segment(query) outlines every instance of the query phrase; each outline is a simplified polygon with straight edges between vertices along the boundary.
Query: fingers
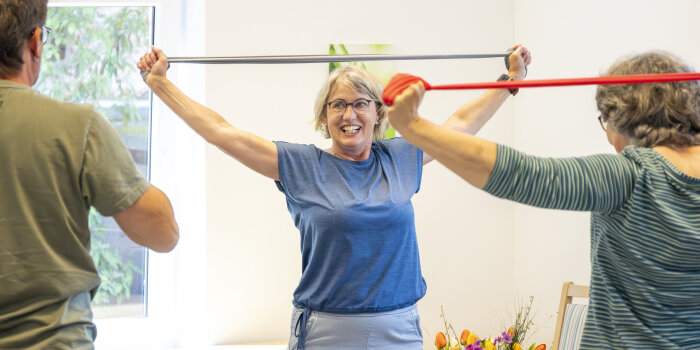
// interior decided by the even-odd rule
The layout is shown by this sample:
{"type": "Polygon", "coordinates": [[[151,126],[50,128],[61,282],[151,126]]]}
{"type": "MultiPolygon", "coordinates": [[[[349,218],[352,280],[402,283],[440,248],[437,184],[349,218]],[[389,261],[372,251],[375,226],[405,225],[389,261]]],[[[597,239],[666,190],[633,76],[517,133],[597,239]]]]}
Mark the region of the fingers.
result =
{"type": "Polygon", "coordinates": [[[419,104],[425,92],[425,88],[422,82],[419,81],[412,84],[405,89],[396,99],[395,103],[400,105],[406,102],[411,101],[417,102],[419,104]]]}
{"type": "Polygon", "coordinates": [[[529,50],[527,48],[523,47],[521,48],[523,49],[522,56],[524,61],[526,65],[529,65],[531,62],[531,54],[529,50]]]}
{"type": "Polygon", "coordinates": [[[165,55],[162,50],[156,48],[156,47],[152,46],[150,52],[146,52],[139,60],[136,65],[139,70],[144,71],[151,69],[158,61],[160,59],[167,59],[165,55]]]}
{"type": "Polygon", "coordinates": [[[156,59],[166,59],[167,61],[167,58],[163,51],[162,50],[157,48],[154,46],[152,46],[152,52],[156,57],[156,59]]]}
{"type": "Polygon", "coordinates": [[[523,62],[524,61],[526,65],[529,65],[531,61],[531,54],[529,50],[524,46],[521,45],[521,44],[517,44],[511,47],[514,51],[513,53],[523,58],[523,62]]]}
{"type": "Polygon", "coordinates": [[[136,65],[139,70],[141,71],[145,71],[150,69],[155,62],[150,56],[149,58],[149,53],[146,53],[145,55],[140,58],[136,65]]]}
{"type": "Polygon", "coordinates": [[[148,62],[146,57],[145,55],[140,58],[139,62],[137,62],[137,68],[142,71],[150,70],[151,66],[148,62]]]}

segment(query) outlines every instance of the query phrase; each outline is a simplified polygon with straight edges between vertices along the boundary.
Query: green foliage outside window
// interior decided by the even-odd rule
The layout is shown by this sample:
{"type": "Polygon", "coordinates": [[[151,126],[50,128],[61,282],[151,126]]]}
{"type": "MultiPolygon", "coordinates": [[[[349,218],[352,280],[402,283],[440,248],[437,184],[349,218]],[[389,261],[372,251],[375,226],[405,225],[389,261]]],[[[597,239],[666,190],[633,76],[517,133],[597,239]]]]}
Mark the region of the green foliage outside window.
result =
{"type": "MultiPolygon", "coordinates": [[[[53,30],[43,50],[41,78],[36,86],[38,91],[55,99],[92,105],[107,118],[124,138],[133,137],[147,140],[149,129],[148,115],[149,97],[143,88],[140,76],[135,66],[138,55],[150,47],[151,39],[150,35],[152,7],[49,7],[46,26],[53,30]]],[[[131,289],[135,274],[143,274],[142,270],[116,248],[111,246],[106,236],[111,232],[120,234],[114,223],[104,218],[91,207],[89,218],[91,233],[91,254],[101,278],[101,284],[93,302],[99,304],[121,303],[131,297],[131,289]]],[[[147,149],[136,149],[140,152],[147,152],[147,149]]],[[[139,166],[147,168],[144,161],[139,166]]]]}
{"type": "Polygon", "coordinates": [[[150,7],[129,7],[109,8],[87,7],[51,7],[47,16],[47,25],[52,31],[49,41],[44,47],[42,72],[41,77],[42,92],[56,99],[93,105],[113,122],[119,131],[129,130],[130,123],[140,119],[135,102],[138,98],[135,87],[140,78],[131,54],[137,49],[141,51],[150,47],[150,7]]]}
{"type": "Polygon", "coordinates": [[[102,223],[104,218],[93,208],[90,209],[89,221],[92,237],[90,254],[98,269],[101,279],[101,283],[97,293],[92,302],[98,305],[110,304],[110,296],[113,296],[118,304],[130,298],[134,272],[143,273],[141,269],[133,263],[131,259],[125,260],[117,249],[112,248],[109,243],[105,240],[105,234],[107,230],[102,223]]]}

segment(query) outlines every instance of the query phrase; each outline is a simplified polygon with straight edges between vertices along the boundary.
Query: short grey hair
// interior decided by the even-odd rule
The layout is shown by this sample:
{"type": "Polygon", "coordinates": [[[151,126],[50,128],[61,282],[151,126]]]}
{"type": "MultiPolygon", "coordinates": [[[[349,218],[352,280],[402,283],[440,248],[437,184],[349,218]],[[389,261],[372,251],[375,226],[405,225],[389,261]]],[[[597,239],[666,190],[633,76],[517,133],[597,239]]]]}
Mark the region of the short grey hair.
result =
{"type": "MultiPolygon", "coordinates": [[[[700,144],[700,85],[698,81],[682,81],[678,82],[610,85],[599,85],[596,94],[597,106],[603,117],[614,130],[628,138],[631,144],[649,148],[662,145],[669,146],[686,147],[700,144]]],[[[678,58],[666,52],[653,51],[622,59],[611,66],[604,75],[625,75],[693,72],[692,68],[678,58]]]]}
{"type": "Polygon", "coordinates": [[[34,33],[34,29],[43,26],[46,20],[48,0],[0,0],[0,78],[8,78],[19,74],[24,61],[22,57],[28,38],[34,33]]]}
{"type": "Polygon", "coordinates": [[[350,88],[357,93],[368,95],[375,102],[378,118],[378,123],[374,126],[373,140],[380,140],[384,138],[389,125],[386,115],[387,106],[382,102],[381,96],[383,91],[383,87],[381,83],[364,69],[355,65],[348,65],[336,69],[331,73],[319,92],[316,100],[315,107],[314,127],[323,134],[326,139],[331,137],[326,124],[327,105],[328,99],[338,85],[343,84],[350,88]]]}

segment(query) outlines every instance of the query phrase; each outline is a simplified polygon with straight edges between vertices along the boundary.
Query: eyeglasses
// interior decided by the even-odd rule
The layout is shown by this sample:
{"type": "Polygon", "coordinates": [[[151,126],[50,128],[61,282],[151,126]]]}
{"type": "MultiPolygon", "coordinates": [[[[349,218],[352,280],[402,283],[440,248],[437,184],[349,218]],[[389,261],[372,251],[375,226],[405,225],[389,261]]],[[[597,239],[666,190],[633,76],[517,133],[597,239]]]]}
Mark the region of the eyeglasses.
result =
{"type": "Polygon", "coordinates": [[[52,30],[48,27],[45,26],[41,26],[42,32],[42,37],[41,39],[44,44],[48,41],[49,35],[50,34],[52,30]]]}
{"type": "MultiPolygon", "coordinates": [[[[48,40],[49,34],[50,34],[52,30],[48,27],[42,25],[42,26],[37,28],[42,28],[41,29],[41,39],[43,44],[47,44],[46,43],[48,40]]],[[[35,27],[29,35],[29,37],[33,36],[36,29],[35,27]]]]}
{"type": "Polygon", "coordinates": [[[606,131],[607,127],[607,121],[601,116],[603,115],[599,115],[598,118],[598,120],[603,130],[606,131]]]}
{"type": "Polygon", "coordinates": [[[337,114],[344,114],[348,106],[352,106],[352,109],[358,114],[362,114],[366,113],[370,110],[370,106],[371,102],[377,102],[369,99],[359,98],[352,102],[347,102],[341,99],[337,99],[327,103],[327,104],[331,111],[337,114]]]}

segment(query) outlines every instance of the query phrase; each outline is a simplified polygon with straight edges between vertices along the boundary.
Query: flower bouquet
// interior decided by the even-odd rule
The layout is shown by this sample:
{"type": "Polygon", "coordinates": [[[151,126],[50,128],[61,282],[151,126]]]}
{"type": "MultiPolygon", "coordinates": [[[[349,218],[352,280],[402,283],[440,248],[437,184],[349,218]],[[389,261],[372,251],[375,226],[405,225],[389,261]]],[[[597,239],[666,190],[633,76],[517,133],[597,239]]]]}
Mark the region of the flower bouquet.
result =
{"type": "MultiPolygon", "coordinates": [[[[533,297],[530,297],[528,305],[519,307],[516,311],[516,317],[512,326],[495,338],[489,337],[484,338],[466,329],[462,331],[458,339],[454,328],[447,322],[442,309],[442,317],[445,324],[445,332],[438,332],[436,336],[435,343],[438,350],[524,350],[521,344],[525,343],[527,332],[532,325],[534,316],[531,312],[533,297]],[[451,331],[454,338],[449,335],[451,331]]],[[[534,342],[527,350],[546,350],[545,344],[536,345],[534,342]]]]}

